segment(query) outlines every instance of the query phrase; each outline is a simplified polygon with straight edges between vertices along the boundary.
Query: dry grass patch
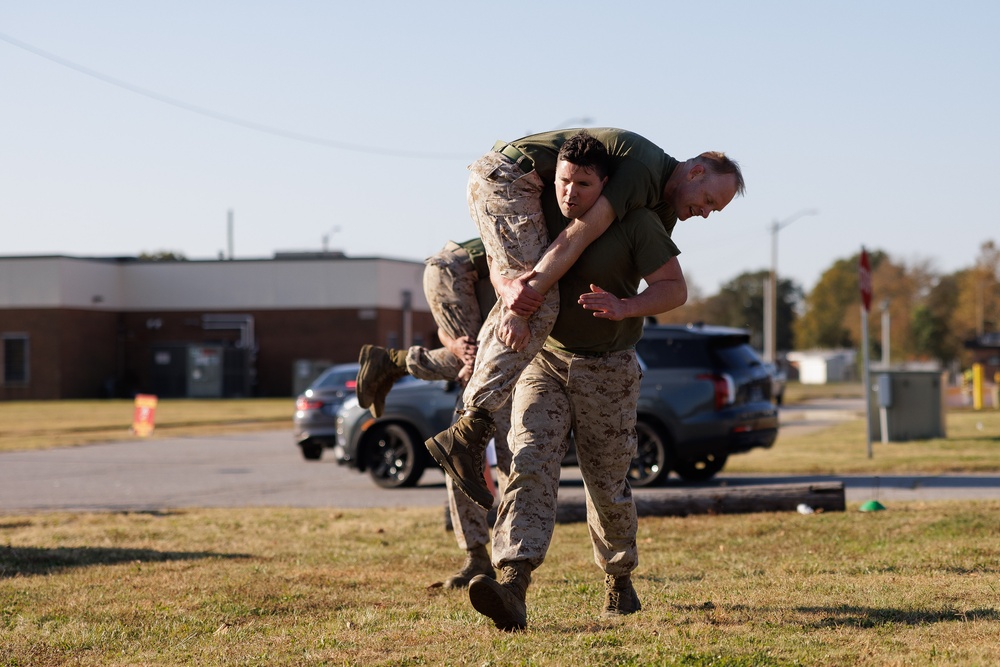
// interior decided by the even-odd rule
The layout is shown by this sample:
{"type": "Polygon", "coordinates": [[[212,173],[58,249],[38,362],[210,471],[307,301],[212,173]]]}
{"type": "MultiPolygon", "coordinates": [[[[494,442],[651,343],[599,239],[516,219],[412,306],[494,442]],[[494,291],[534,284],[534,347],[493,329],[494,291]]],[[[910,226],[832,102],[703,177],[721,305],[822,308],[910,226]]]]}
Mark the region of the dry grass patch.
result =
{"type": "Polygon", "coordinates": [[[787,382],[783,401],[787,404],[794,404],[816,399],[864,398],[864,394],[861,382],[834,382],[823,384],[803,384],[797,381],[787,382]]]}
{"type": "Polygon", "coordinates": [[[820,430],[797,436],[790,436],[779,431],[778,439],[771,449],[759,449],[730,457],[725,470],[731,472],[830,474],[865,473],[889,473],[1000,472],[1000,411],[949,410],[946,415],[947,438],[895,443],[882,443],[875,439],[872,459],[867,459],[867,441],[863,419],[854,419],[820,430]]]}
{"type": "Polygon", "coordinates": [[[36,514],[0,516],[0,665],[467,665],[941,665],[998,664],[1000,660],[1000,502],[899,504],[882,513],[768,514],[641,519],[639,536],[641,560],[635,584],[645,606],[639,615],[608,621],[598,617],[603,597],[602,576],[592,561],[585,525],[559,525],[547,563],[537,570],[529,594],[528,632],[503,634],[472,610],[464,593],[433,586],[460,564],[453,537],[442,530],[439,510],[374,510],[256,509],[187,511],[141,514],[36,514]]]}
{"type": "MultiPolygon", "coordinates": [[[[0,451],[40,449],[128,439],[134,437],[130,432],[134,411],[134,401],[113,400],[28,401],[0,402],[0,451]]],[[[294,402],[291,398],[275,399],[224,399],[218,400],[172,399],[160,400],[156,409],[154,438],[215,434],[253,430],[291,428],[294,402]]]]}

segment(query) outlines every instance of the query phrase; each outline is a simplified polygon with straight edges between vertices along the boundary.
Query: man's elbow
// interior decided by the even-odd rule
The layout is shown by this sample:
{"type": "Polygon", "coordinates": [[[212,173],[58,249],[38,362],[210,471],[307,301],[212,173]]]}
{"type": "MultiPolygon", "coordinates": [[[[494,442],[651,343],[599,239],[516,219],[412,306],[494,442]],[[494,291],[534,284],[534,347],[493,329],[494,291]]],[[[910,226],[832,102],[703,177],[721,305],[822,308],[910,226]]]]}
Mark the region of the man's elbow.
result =
{"type": "Polygon", "coordinates": [[[675,288],[675,303],[674,308],[681,307],[687,302],[688,296],[688,291],[686,281],[678,281],[678,283],[675,288]]]}

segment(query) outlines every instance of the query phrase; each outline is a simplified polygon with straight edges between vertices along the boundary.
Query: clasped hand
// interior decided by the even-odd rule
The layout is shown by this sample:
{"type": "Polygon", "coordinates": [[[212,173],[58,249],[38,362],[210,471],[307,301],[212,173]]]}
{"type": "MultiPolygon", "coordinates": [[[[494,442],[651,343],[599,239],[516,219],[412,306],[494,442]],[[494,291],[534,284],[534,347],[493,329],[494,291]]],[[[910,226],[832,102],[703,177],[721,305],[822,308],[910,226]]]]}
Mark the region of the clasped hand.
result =
{"type": "Polygon", "coordinates": [[[493,283],[500,299],[509,311],[523,318],[530,317],[543,303],[544,297],[527,283],[537,275],[533,269],[515,278],[509,279],[498,275],[494,278],[493,283]]]}

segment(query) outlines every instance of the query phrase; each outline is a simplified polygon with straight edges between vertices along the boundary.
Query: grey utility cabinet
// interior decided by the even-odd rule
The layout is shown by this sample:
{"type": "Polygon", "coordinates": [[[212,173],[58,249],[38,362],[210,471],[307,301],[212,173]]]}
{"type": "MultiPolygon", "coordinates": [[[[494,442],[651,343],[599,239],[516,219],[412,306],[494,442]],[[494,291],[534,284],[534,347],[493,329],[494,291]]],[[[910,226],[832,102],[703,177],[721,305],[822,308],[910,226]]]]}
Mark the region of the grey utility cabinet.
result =
{"type": "Polygon", "coordinates": [[[944,397],[945,385],[942,373],[937,370],[899,370],[871,369],[870,397],[871,403],[869,430],[873,442],[883,441],[883,428],[889,442],[896,442],[942,438],[946,436],[945,430],[944,397]]]}

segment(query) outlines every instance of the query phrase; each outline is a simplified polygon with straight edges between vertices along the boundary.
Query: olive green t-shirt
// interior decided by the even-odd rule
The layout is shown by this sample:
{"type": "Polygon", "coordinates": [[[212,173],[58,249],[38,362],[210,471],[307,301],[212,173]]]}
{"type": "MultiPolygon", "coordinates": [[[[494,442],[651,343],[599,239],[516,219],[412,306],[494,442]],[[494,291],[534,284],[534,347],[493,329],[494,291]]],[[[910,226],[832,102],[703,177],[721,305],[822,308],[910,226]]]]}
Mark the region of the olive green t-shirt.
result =
{"type": "MultiPolygon", "coordinates": [[[[631,349],[642,336],[643,318],[627,318],[618,322],[594,317],[592,312],[584,310],[578,302],[579,295],[589,292],[592,283],[622,299],[636,295],[642,278],[654,272],[680,253],[660,218],[649,209],[635,209],[622,220],[616,220],[603,235],[588,246],[577,261],[559,281],[559,313],[546,346],[576,354],[597,354],[631,349]]],[[[542,202],[550,235],[554,238],[569,221],[560,214],[554,196],[543,196],[542,202]]]]}
{"type": "MultiPolygon", "coordinates": [[[[671,208],[660,200],[667,180],[679,162],[650,141],[635,133],[615,128],[588,128],[587,132],[603,143],[608,148],[611,164],[611,175],[603,193],[612,206],[617,218],[622,219],[628,212],[638,208],[651,208],[664,218],[674,214],[671,208]]],[[[532,135],[509,142],[533,161],[535,170],[546,185],[553,183],[559,150],[568,138],[578,133],[581,129],[570,129],[532,135]]]]}
{"type": "Polygon", "coordinates": [[[484,245],[482,238],[478,237],[464,242],[454,242],[466,252],[476,274],[477,280],[474,289],[482,318],[485,320],[497,299],[497,295],[490,280],[490,273],[484,245]]]}
{"type": "Polygon", "coordinates": [[[482,239],[478,237],[464,242],[457,242],[457,244],[466,251],[480,279],[485,279],[489,278],[489,270],[485,248],[482,239]]]}

